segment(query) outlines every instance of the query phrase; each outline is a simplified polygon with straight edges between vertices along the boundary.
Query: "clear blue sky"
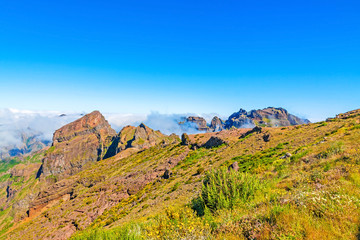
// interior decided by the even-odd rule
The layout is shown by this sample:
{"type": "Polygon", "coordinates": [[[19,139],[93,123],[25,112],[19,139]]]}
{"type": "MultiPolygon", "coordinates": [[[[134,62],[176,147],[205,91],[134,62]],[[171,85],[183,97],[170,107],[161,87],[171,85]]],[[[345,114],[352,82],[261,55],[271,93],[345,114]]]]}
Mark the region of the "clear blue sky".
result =
{"type": "Polygon", "coordinates": [[[1,0],[0,8],[0,108],[13,108],[35,110],[88,111],[96,109],[106,112],[133,113],[146,113],[153,111],[168,113],[207,113],[216,112],[227,116],[241,107],[249,109],[271,106],[281,106],[296,114],[315,120],[360,107],[360,1],[219,1],[187,1],[84,1],[69,0],[57,1],[25,1],[1,0]]]}

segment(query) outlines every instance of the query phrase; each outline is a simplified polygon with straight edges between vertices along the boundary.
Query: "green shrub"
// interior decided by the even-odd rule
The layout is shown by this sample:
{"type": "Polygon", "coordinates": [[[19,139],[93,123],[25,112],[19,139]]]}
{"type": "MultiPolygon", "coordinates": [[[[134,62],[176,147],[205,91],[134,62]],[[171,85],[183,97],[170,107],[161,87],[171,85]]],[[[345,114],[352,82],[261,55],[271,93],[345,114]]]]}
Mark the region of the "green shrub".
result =
{"type": "Polygon", "coordinates": [[[327,162],[324,167],[323,170],[325,172],[329,171],[331,167],[330,163],[328,162],[327,162]]]}
{"type": "Polygon", "coordinates": [[[202,158],[207,154],[207,151],[203,149],[199,149],[195,151],[194,151],[187,156],[184,160],[180,162],[178,166],[184,170],[186,170],[195,164],[202,158]]]}
{"type": "Polygon", "coordinates": [[[351,130],[360,129],[360,124],[356,125],[354,125],[351,129],[351,130]]]}
{"type": "Polygon", "coordinates": [[[258,190],[262,188],[262,183],[256,176],[246,173],[234,171],[229,171],[224,166],[218,170],[213,170],[206,173],[203,183],[200,195],[198,198],[193,200],[192,205],[193,209],[197,211],[198,215],[203,215],[206,207],[213,212],[219,209],[230,209],[239,204],[253,198],[258,190]]]}
{"type": "Polygon", "coordinates": [[[334,142],[326,151],[319,154],[318,155],[317,157],[320,159],[324,158],[325,159],[330,157],[344,152],[345,148],[344,143],[340,141],[336,142],[334,142]]]}
{"type": "Polygon", "coordinates": [[[105,229],[101,228],[91,229],[83,231],[78,232],[70,239],[73,240],[115,240],[119,239],[128,240],[139,240],[144,239],[140,226],[133,224],[135,225],[128,225],[111,229],[105,229]]]}
{"type": "Polygon", "coordinates": [[[174,192],[175,191],[180,187],[181,183],[179,182],[177,182],[172,188],[170,191],[170,192],[174,192]]]}
{"type": "Polygon", "coordinates": [[[203,167],[199,167],[197,170],[197,174],[199,175],[203,173],[204,172],[204,168],[203,167]]]}

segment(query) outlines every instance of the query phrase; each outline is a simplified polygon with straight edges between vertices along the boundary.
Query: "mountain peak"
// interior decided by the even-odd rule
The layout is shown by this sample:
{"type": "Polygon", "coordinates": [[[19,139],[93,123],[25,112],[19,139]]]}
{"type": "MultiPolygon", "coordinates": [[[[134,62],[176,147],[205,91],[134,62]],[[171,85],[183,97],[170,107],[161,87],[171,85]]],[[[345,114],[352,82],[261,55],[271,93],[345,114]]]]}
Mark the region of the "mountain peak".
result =
{"type": "Polygon", "coordinates": [[[62,178],[66,176],[72,175],[82,170],[88,163],[97,161],[102,159],[114,136],[116,136],[116,131],[112,129],[110,125],[99,111],[94,111],[77,120],[66,125],[55,131],[53,138],[53,145],[48,151],[43,161],[42,168],[42,175],[47,176],[53,176],[56,178],[62,178]]]}
{"type": "Polygon", "coordinates": [[[84,134],[90,131],[99,131],[103,134],[111,135],[115,135],[116,131],[112,129],[109,123],[105,119],[103,115],[98,111],[94,111],[89,113],[77,120],[66,125],[55,131],[53,138],[53,146],[60,142],[69,140],[75,136],[84,134]]]}

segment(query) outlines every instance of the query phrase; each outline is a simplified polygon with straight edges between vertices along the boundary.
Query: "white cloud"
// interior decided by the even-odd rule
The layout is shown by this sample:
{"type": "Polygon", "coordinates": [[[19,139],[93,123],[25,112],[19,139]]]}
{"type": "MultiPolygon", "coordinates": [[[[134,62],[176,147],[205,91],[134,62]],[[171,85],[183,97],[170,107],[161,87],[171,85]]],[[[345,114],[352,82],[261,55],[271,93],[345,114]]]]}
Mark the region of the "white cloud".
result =
{"type": "Polygon", "coordinates": [[[46,112],[24,111],[13,109],[0,109],[0,149],[6,147],[21,147],[23,143],[22,142],[21,135],[24,134],[30,136],[37,136],[41,140],[46,141],[50,141],[55,130],[68,123],[80,117],[80,114],[68,114],[65,116],[60,117],[61,113],[57,112],[46,112]]]}
{"type": "MultiPolygon", "coordinates": [[[[35,136],[42,141],[52,141],[52,137],[54,132],[61,127],[81,117],[83,113],[65,113],[54,111],[34,111],[11,109],[0,109],[0,153],[2,149],[21,148],[23,145],[21,135],[24,134],[28,136],[35,136]]],[[[151,128],[158,130],[165,134],[169,134],[174,133],[180,135],[185,132],[192,134],[193,133],[199,133],[196,129],[196,124],[192,123],[186,123],[179,126],[179,122],[183,122],[187,116],[204,116],[209,123],[215,114],[205,114],[201,115],[195,114],[162,114],[157,112],[153,112],[149,114],[126,114],[110,113],[104,114],[105,117],[114,129],[118,132],[124,127],[128,125],[138,126],[142,122],[151,128]]]]}
{"type": "Polygon", "coordinates": [[[114,129],[118,132],[124,127],[128,125],[131,125],[136,126],[143,122],[147,119],[147,115],[145,114],[125,114],[109,113],[105,113],[107,114],[103,114],[106,119],[109,122],[113,129],[114,129]]]}

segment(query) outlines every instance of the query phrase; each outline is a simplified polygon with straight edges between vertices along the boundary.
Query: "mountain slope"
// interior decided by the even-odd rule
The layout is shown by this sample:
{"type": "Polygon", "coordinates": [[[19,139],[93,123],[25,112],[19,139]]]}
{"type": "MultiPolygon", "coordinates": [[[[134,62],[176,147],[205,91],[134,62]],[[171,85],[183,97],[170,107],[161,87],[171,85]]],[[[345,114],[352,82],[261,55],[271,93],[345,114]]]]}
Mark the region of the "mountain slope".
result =
{"type": "MultiPolygon", "coordinates": [[[[305,239],[355,239],[358,233],[360,206],[360,166],[360,151],[358,147],[360,136],[360,110],[341,115],[325,122],[278,128],[235,129],[189,136],[189,145],[183,145],[176,141],[165,145],[158,143],[151,147],[124,157],[121,153],[94,164],[79,173],[42,188],[30,204],[28,219],[14,221],[12,228],[4,227],[2,238],[15,239],[55,239],[65,239],[75,234],[74,239],[89,239],[104,236],[121,236],[135,234],[137,238],[163,239],[167,237],[173,239],[184,238],[206,239],[211,237],[223,239],[277,239],[282,238],[305,239]],[[239,200],[235,205],[212,210],[211,205],[206,205],[208,210],[201,213],[197,204],[199,193],[203,193],[202,179],[211,176],[207,172],[231,166],[240,173],[246,173],[245,179],[250,178],[255,182],[259,181],[247,201],[239,200]],[[225,140],[225,144],[205,148],[205,143],[215,137],[225,140]],[[187,205],[198,211],[199,216],[194,215],[187,205]],[[196,144],[200,147],[192,148],[196,144]]],[[[238,177],[231,175],[224,174],[229,178],[238,177]]],[[[13,208],[14,203],[7,208],[13,208]]]]}

